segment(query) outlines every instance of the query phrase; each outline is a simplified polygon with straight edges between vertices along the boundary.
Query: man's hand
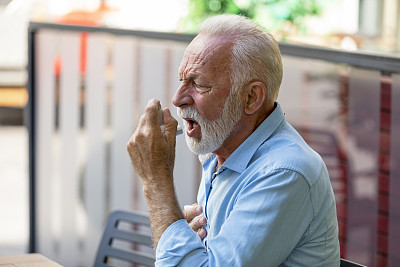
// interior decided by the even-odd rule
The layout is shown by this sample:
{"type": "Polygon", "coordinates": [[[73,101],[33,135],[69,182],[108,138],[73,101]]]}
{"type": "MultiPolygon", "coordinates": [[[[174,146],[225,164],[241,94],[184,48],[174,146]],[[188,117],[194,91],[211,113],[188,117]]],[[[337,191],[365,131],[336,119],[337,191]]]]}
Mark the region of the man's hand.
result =
{"type": "Polygon", "coordinates": [[[136,172],[140,177],[145,186],[159,185],[163,183],[172,183],[172,175],[174,166],[175,154],[175,150],[177,122],[172,116],[168,108],[163,111],[164,126],[162,131],[158,121],[158,110],[160,107],[160,102],[155,99],[151,99],[146,107],[145,112],[140,118],[138,126],[128,143],[127,149],[136,172]]]}
{"type": "Polygon", "coordinates": [[[189,224],[191,227],[193,231],[197,232],[198,236],[203,240],[207,233],[205,229],[203,228],[206,224],[206,218],[203,216],[198,216],[202,214],[202,207],[194,202],[194,204],[185,206],[184,209],[183,213],[186,220],[189,224]]]}
{"type": "Polygon", "coordinates": [[[174,222],[184,218],[183,214],[179,207],[175,194],[173,179],[173,171],[174,165],[177,122],[172,116],[168,108],[164,109],[163,114],[164,125],[162,130],[159,124],[158,115],[160,104],[158,100],[154,99],[149,101],[144,113],[141,117],[137,128],[127,144],[127,150],[130,156],[134,169],[141,179],[143,186],[143,190],[149,211],[153,236],[154,248],[156,248],[159,240],[164,231],[174,222]]]}

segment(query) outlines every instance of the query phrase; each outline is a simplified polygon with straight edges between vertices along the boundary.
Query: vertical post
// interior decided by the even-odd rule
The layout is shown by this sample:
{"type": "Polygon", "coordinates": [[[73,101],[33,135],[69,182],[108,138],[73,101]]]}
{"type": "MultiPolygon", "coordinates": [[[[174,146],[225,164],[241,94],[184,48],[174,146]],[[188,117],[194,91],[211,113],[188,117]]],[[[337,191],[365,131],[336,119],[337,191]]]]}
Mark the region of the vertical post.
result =
{"type": "Polygon", "coordinates": [[[28,249],[30,253],[36,252],[36,197],[35,193],[36,189],[35,180],[35,112],[35,67],[34,69],[35,61],[35,29],[29,25],[28,32],[28,82],[27,84],[29,97],[27,106],[25,109],[25,123],[28,129],[29,145],[29,215],[29,245],[28,249]]]}
{"type": "MultiPolygon", "coordinates": [[[[342,258],[347,258],[347,237],[348,201],[349,169],[348,150],[338,145],[338,151],[337,151],[339,167],[340,171],[340,179],[343,185],[342,192],[344,196],[339,204],[337,201],[337,211],[339,227],[340,254],[342,258]]],[[[339,93],[338,91],[339,113],[338,115],[339,119],[339,131],[342,141],[343,139],[347,143],[349,131],[349,75],[348,71],[342,70],[339,74],[339,93]]]]}
{"type": "Polygon", "coordinates": [[[391,80],[389,75],[383,73],[382,77],[380,91],[380,123],[379,127],[380,131],[379,148],[379,160],[378,191],[378,207],[377,244],[378,251],[377,252],[377,266],[382,267],[387,267],[388,244],[389,212],[390,170],[391,128],[391,80]]]}
{"type": "Polygon", "coordinates": [[[400,133],[400,107],[398,104],[400,97],[400,74],[391,73],[391,119],[390,123],[391,127],[390,144],[390,171],[389,192],[388,233],[388,267],[396,267],[400,261],[399,249],[400,245],[400,207],[398,203],[400,196],[400,141],[398,137],[400,133]]]}

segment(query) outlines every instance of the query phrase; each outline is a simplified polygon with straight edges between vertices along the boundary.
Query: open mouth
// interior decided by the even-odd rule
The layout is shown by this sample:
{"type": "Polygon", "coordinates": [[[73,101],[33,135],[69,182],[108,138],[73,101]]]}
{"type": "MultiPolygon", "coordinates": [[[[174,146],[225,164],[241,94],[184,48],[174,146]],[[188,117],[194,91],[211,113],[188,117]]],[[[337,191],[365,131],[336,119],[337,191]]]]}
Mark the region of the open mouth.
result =
{"type": "Polygon", "coordinates": [[[186,121],[187,129],[186,128],[187,134],[188,136],[192,136],[194,131],[199,127],[199,124],[194,120],[190,118],[182,118],[186,121]]]}
{"type": "Polygon", "coordinates": [[[188,118],[184,118],[184,119],[187,123],[187,130],[190,131],[196,127],[197,124],[198,126],[198,124],[195,120],[188,118]]]}

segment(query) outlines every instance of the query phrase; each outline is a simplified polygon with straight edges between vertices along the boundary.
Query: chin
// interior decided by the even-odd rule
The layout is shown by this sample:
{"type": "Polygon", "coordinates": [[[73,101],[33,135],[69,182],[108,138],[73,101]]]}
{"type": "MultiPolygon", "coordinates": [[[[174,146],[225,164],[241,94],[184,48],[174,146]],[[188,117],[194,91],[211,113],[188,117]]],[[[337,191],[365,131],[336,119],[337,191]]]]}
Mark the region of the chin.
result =
{"type": "Polygon", "coordinates": [[[187,145],[192,152],[197,155],[202,155],[211,153],[216,150],[222,145],[223,141],[224,140],[208,140],[203,138],[200,140],[185,135],[187,145]]]}

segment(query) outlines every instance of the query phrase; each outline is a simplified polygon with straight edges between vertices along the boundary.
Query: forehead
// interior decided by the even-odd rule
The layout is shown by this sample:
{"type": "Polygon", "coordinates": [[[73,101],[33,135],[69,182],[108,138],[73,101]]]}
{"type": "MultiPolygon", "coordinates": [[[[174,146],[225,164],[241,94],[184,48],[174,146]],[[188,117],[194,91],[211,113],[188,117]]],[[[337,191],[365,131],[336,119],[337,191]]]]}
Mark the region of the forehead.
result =
{"type": "Polygon", "coordinates": [[[179,75],[186,75],[191,72],[197,72],[199,69],[206,68],[211,71],[217,71],[223,69],[227,70],[230,66],[231,58],[232,47],[233,45],[232,41],[227,38],[219,37],[211,37],[207,35],[198,35],[189,45],[186,50],[182,61],[179,70],[179,75]]]}

